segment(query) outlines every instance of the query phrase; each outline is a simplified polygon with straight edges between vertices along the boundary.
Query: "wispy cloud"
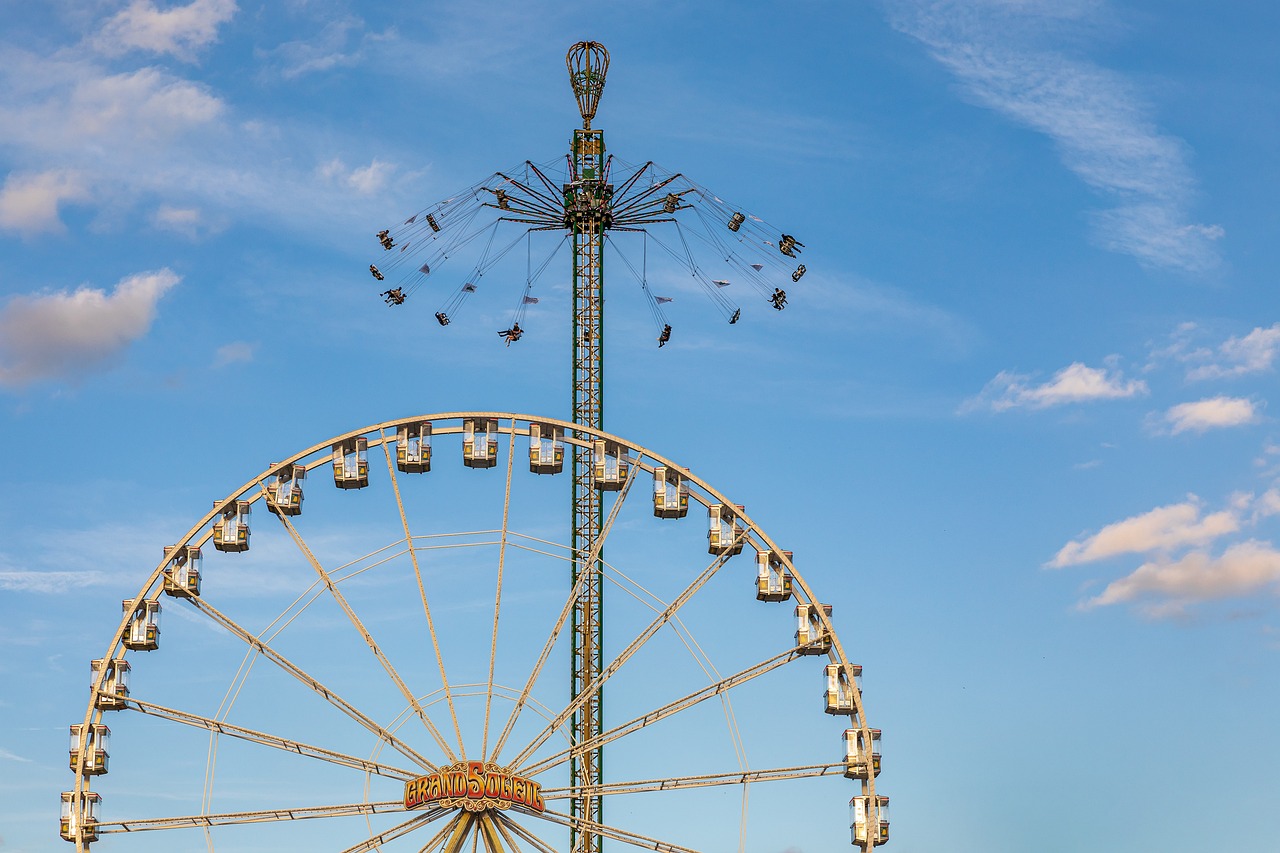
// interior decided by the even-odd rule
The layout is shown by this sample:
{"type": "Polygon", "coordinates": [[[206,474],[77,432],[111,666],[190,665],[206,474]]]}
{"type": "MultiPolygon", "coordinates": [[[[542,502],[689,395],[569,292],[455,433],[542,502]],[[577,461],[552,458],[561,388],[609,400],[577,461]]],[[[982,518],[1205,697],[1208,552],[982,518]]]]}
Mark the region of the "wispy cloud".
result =
{"type": "Polygon", "coordinates": [[[1088,60],[1067,55],[1060,47],[1071,33],[1096,17],[1102,4],[1094,2],[1054,2],[1050,0],[907,0],[885,5],[893,25],[922,42],[936,60],[954,74],[972,100],[1054,140],[1065,166],[1116,206],[1095,215],[1096,238],[1104,247],[1131,255],[1148,264],[1193,272],[1205,271],[1219,263],[1215,241],[1223,235],[1222,227],[1188,221],[1195,181],[1187,162],[1187,146],[1179,139],[1160,131],[1151,116],[1152,111],[1130,80],[1088,60]]]}
{"type": "Polygon", "coordinates": [[[348,169],[342,160],[336,158],[318,167],[317,173],[321,178],[366,196],[376,193],[385,187],[396,166],[374,158],[368,165],[348,169]]]}
{"type": "Polygon", "coordinates": [[[977,396],[966,401],[960,408],[961,413],[983,410],[1001,412],[1016,408],[1043,409],[1067,404],[1106,400],[1126,399],[1148,394],[1148,387],[1142,380],[1126,379],[1118,369],[1103,367],[1092,369],[1079,361],[1059,370],[1048,382],[1033,385],[1031,376],[1002,370],[977,396]]]}
{"type": "Polygon", "coordinates": [[[154,321],[158,300],[181,279],[170,270],[163,269],[131,276],[121,280],[110,294],[100,289],[85,286],[76,290],[16,296],[0,309],[0,386],[19,387],[41,380],[58,379],[78,380],[111,364],[131,343],[144,335],[154,321]]]}
{"type": "Polygon", "coordinates": [[[1172,434],[1187,432],[1203,433],[1209,430],[1245,425],[1257,422],[1257,407],[1250,399],[1219,396],[1173,406],[1165,412],[1162,420],[1172,434]]]}
{"type": "Polygon", "coordinates": [[[196,53],[216,40],[219,27],[231,19],[238,9],[234,0],[196,0],[186,5],[160,9],[150,0],[134,0],[130,4],[106,21],[97,35],[91,40],[94,47],[107,56],[118,56],[133,50],[171,56],[184,61],[194,61],[196,53]]]}
{"type": "Polygon", "coordinates": [[[1123,554],[1173,550],[1184,547],[1204,545],[1224,535],[1240,530],[1242,507],[1238,501],[1226,509],[1202,516],[1202,502],[1192,494],[1185,502],[1160,507],[1106,526],[1093,535],[1069,542],[1045,565],[1050,568],[1059,568],[1101,560],[1123,554]]]}
{"type": "Polygon", "coordinates": [[[245,341],[233,341],[218,348],[215,354],[213,366],[219,368],[238,363],[250,363],[254,358],[259,344],[245,341]]]}
{"type": "Polygon", "coordinates": [[[19,592],[32,592],[46,594],[58,594],[66,592],[73,592],[84,587],[105,585],[113,582],[112,578],[102,572],[92,571],[0,571],[0,589],[19,592]]]}

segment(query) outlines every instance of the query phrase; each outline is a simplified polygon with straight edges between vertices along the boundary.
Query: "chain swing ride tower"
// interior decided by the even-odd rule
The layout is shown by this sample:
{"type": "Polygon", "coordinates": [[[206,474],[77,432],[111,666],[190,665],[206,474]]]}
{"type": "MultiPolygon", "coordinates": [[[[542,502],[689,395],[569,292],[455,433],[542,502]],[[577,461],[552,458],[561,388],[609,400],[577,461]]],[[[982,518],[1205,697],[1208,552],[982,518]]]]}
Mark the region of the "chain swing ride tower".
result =
{"type": "MultiPolygon", "coordinates": [[[[573,422],[599,430],[603,429],[603,266],[604,232],[613,189],[605,180],[603,132],[591,126],[605,82],[610,57],[601,43],[579,42],[570,49],[565,59],[584,126],[573,131],[569,182],[564,189],[565,224],[571,229],[573,260],[572,290],[573,314],[573,422]]],[[[603,510],[600,493],[594,488],[592,454],[576,446],[573,451],[572,584],[578,591],[572,615],[571,700],[577,702],[581,693],[596,682],[603,667],[603,555],[598,551],[591,561],[592,546],[602,530],[603,510]]],[[[602,797],[583,792],[601,785],[603,748],[598,747],[576,750],[570,760],[571,787],[570,815],[603,825],[602,797]]],[[[571,736],[573,745],[591,743],[603,730],[603,691],[595,687],[571,720],[571,736]]],[[[597,834],[579,831],[575,822],[570,835],[570,853],[599,853],[602,839],[597,834]]]]}

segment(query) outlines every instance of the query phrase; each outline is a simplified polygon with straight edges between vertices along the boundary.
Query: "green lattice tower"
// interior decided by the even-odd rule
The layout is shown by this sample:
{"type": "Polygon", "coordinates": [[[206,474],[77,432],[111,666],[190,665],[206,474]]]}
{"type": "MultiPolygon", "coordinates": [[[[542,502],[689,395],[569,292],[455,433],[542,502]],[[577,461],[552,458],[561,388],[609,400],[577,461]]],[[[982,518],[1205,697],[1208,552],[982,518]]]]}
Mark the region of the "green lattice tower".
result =
{"type": "MultiPolygon", "coordinates": [[[[581,41],[569,50],[566,61],[584,125],[573,132],[570,183],[564,187],[566,226],[573,230],[573,421],[603,430],[603,276],[602,253],[613,187],[605,183],[603,132],[590,127],[605,80],[609,58],[602,44],[581,41]]],[[[576,586],[583,573],[587,575],[579,591],[572,616],[571,700],[577,700],[584,690],[597,680],[603,667],[603,553],[598,553],[594,562],[587,559],[603,525],[601,494],[594,488],[591,451],[574,446],[573,457],[572,581],[576,586]]],[[[596,823],[603,823],[602,797],[584,792],[601,784],[603,749],[599,746],[586,750],[574,750],[570,763],[570,815],[596,823]]],[[[571,725],[572,744],[588,743],[603,731],[603,692],[596,688],[573,717],[571,725]]],[[[570,828],[571,853],[600,853],[603,839],[595,832],[579,831],[576,823],[570,828]]]]}

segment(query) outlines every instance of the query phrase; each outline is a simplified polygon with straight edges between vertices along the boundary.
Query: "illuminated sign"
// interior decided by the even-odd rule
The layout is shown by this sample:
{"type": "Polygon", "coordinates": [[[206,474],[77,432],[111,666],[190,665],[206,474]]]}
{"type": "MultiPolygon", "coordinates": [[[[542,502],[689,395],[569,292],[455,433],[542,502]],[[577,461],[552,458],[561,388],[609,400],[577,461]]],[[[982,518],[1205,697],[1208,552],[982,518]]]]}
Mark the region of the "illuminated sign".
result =
{"type": "Polygon", "coordinates": [[[445,808],[460,808],[473,812],[522,806],[541,813],[545,808],[540,783],[516,775],[492,762],[464,761],[440,769],[436,772],[405,782],[404,805],[406,809],[434,806],[445,808]]]}

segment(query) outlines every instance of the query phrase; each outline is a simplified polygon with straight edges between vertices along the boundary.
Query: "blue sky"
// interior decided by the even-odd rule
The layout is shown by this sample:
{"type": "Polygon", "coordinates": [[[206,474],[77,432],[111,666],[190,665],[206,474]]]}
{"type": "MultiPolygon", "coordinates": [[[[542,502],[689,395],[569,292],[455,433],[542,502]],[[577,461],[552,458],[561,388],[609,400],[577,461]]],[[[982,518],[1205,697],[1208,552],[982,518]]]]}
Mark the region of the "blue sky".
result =
{"type": "MultiPolygon", "coordinates": [[[[833,613],[844,646],[866,667],[867,715],[886,735],[881,792],[894,798],[893,848],[903,851],[1162,849],[1211,824],[1215,847],[1247,852],[1274,849],[1280,640],[1280,430],[1270,410],[1280,352],[1280,301],[1275,297],[1277,35],[1280,12],[1255,4],[1011,0],[600,5],[587,17],[554,3],[441,4],[393,11],[340,2],[63,2],[46,9],[5,0],[0,50],[0,433],[6,437],[0,540],[0,850],[54,850],[57,793],[67,788],[66,725],[82,718],[89,660],[103,654],[120,605],[209,506],[273,462],[339,433],[411,414],[484,409],[569,417],[567,271],[548,270],[516,346],[498,340],[524,285],[523,263],[497,268],[448,329],[431,317],[458,281],[421,288],[403,307],[385,307],[366,268],[381,253],[373,234],[503,168],[562,156],[577,118],[562,59],[578,39],[603,41],[613,60],[596,123],[617,156],[677,171],[804,241],[807,272],[781,313],[739,284],[742,322],[730,327],[687,276],[654,262],[651,271],[675,334],[659,351],[641,290],[618,262],[607,263],[606,428],[681,462],[739,503],[786,549],[833,613]]],[[[774,831],[747,846],[765,853],[847,842],[844,810],[819,801],[784,812],[793,836],[774,831]]],[[[669,559],[637,538],[635,555],[610,554],[638,580],[669,559]]],[[[377,521],[331,513],[330,548],[347,554],[346,532],[377,521]]],[[[695,635],[732,636],[731,610],[704,612],[695,635]]],[[[209,570],[269,592],[260,577],[210,558],[209,570]]],[[[784,713],[759,694],[740,711],[745,722],[784,713]]],[[[118,737],[113,758],[124,774],[140,745],[118,737]]],[[[164,631],[195,630],[170,609],[164,631]]]]}

